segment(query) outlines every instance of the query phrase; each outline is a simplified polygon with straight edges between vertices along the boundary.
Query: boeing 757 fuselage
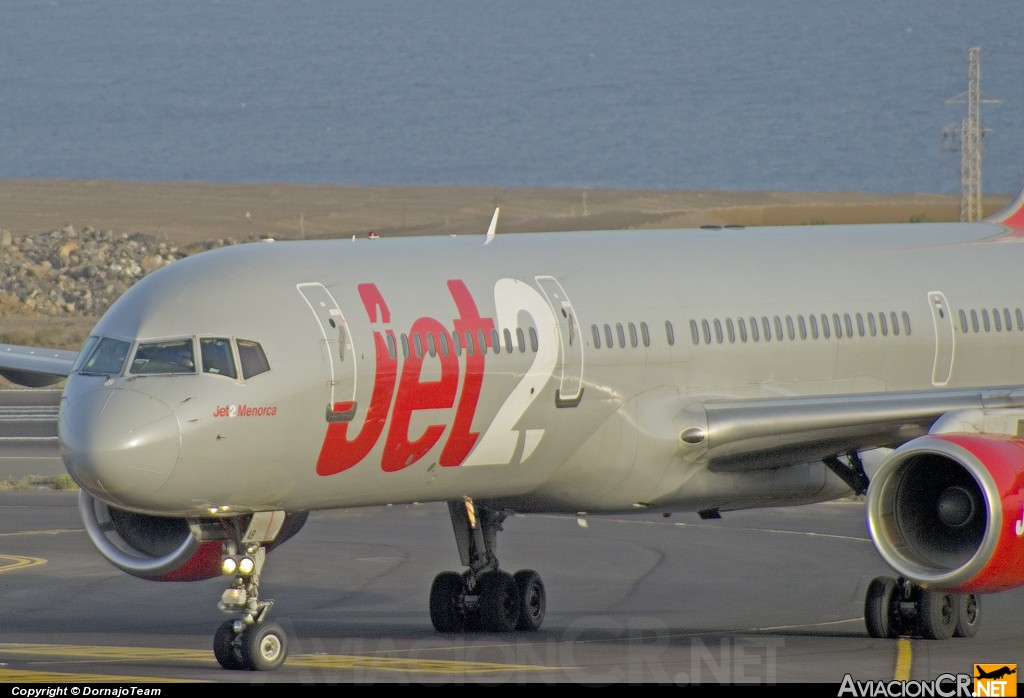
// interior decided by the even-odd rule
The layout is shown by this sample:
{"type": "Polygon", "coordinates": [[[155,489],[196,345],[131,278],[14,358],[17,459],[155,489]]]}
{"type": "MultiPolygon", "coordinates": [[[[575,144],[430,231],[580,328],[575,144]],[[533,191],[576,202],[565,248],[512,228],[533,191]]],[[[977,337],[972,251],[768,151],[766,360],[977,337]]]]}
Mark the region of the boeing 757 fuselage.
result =
{"type": "Polygon", "coordinates": [[[874,580],[864,606],[869,633],[883,638],[911,632],[934,638],[974,635],[979,619],[978,595],[1024,584],[1024,440],[1024,366],[1018,356],[1024,344],[1024,218],[1019,200],[985,223],[595,232],[243,244],[186,258],[146,277],[111,307],[79,353],[44,356],[13,346],[0,353],[0,369],[13,378],[36,383],[67,376],[58,424],[64,462],[81,489],[85,527],[103,556],[128,573],[151,579],[229,578],[220,607],[239,616],[221,625],[213,644],[225,668],[273,669],[285,660],[286,639],[260,595],[259,576],[269,550],[296,533],[311,510],[423,501],[447,501],[464,572],[441,572],[430,590],[430,616],[438,631],[538,629],[545,614],[545,590],[536,571],[504,572],[496,556],[497,533],[509,513],[696,512],[707,518],[735,509],[809,503],[867,491],[870,532],[881,555],[899,574],[874,580]]]}

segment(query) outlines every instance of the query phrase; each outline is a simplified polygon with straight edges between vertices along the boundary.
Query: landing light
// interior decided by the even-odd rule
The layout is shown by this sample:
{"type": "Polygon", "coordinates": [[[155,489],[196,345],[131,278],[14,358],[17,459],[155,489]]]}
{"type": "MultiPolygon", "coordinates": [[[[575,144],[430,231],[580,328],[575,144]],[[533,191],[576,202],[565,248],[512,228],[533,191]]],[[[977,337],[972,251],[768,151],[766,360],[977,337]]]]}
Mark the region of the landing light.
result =
{"type": "Polygon", "coordinates": [[[226,575],[233,575],[238,568],[238,564],[234,558],[230,557],[227,557],[222,560],[222,572],[226,575]]]}
{"type": "Polygon", "coordinates": [[[243,557],[238,564],[238,570],[241,575],[251,575],[255,567],[255,563],[253,559],[249,557],[243,557]]]}

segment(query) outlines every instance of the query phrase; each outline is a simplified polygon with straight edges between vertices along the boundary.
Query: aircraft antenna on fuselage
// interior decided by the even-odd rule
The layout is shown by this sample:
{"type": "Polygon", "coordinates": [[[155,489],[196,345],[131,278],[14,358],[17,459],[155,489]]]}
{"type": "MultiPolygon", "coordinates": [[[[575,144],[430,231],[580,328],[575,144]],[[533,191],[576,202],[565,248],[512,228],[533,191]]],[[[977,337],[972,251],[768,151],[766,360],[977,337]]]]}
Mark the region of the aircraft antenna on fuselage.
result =
{"type": "Polygon", "coordinates": [[[495,237],[497,222],[500,210],[500,207],[496,207],[494,212],[486,234],[485,245],[490,243],[495,237]]]}

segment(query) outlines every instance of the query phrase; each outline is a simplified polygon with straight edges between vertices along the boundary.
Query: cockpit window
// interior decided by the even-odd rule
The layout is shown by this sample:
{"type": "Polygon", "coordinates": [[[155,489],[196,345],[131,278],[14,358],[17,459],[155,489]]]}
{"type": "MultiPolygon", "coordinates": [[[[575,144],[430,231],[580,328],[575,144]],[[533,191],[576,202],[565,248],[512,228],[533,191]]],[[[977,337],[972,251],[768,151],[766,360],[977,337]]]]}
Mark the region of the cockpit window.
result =
{"type": "Polygon", "coordinates": [[[225,376],[233,379],[237,377],[233,354],[230,339],[224,338],[201,338],[200,343],[201,354],[204,373],[208,373],[225,376]]]}
{"type": "Polygon", "coordinates": [[[87,357],[78,369],[81,373],[96,374],[120,375],[131,346],[130,342],[107,337],[99,339],[97,343],[94,338],[89,341],[80,353],[79,357],[87,357]]]}
{"type": "Polygon", "coordinates": [[[74,372],[80,371],[86,360],[91,357],[91,354],[96,344],[101,339],[97,336],[90,336],[83,345],[79,352],[73,365],[71,371],[74,372]]]}
{"type": "Polygon", "coordinates": [[[239,357],[243,378],[248,379],[254,376],[270,370],[269,363],[261,345],[255,341],[239,339],[237,343],[239,357]]]}
{"type": "Polygon", "coordinates": [[[195,373],[194,349],[192,338],[140,343],[131,364],[130,373],[136,375],[159,374],[184,374],[195,373]]]}

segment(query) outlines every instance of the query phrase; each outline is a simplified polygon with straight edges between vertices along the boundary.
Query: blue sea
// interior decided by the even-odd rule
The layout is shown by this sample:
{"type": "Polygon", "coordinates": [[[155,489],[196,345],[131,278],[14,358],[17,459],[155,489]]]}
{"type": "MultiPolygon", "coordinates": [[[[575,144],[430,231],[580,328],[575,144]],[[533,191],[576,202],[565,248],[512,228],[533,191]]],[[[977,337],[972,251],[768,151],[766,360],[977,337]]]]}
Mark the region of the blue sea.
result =
{"type": "Polygon", "coordinates": [[[1002,102],[981,106],[985,128],[984,192],[1011,193],[1024,181],[1024,4],[1019,0],[519,0],[338,1],[320,0],[4,0],[0,8],[0,178],[49,178],[260,182],[820,191],[958,192],[960,157],[942,133],[966,115],[966,105],[946,102],[967,90],[968,47],[980,45],[982,96],[1002,102]]]}

